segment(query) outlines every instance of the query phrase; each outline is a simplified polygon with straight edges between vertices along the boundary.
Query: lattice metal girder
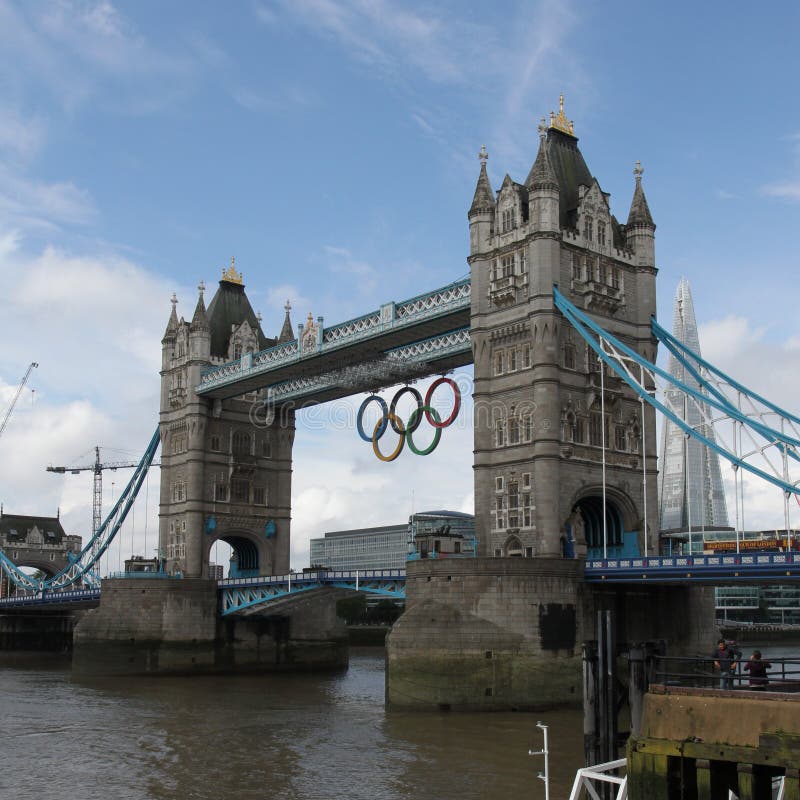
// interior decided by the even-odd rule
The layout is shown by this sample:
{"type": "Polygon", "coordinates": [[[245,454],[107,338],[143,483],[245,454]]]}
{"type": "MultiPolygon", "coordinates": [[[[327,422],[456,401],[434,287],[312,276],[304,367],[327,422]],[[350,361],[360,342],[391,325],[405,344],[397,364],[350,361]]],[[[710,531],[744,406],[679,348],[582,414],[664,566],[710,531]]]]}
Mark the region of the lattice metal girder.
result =
{"type": "MultiPolygon", "coordinates": [[[[707,406],[714,407],[727,417],[766,439],[769,446],[782,449],[796,446],[793,438],[746,416],[728,401],[703,393],[709,387],[702,379],[699,390],[681,381],[645,359],[638,353],[620,341],[575,306],[554,287],[554,301],[556,306],[598,356],[643,399],[686,433],[716,452],[736,467],[741,468],[778,487],[788,494],[800,495],[800,487],[779,474],[771,474],[749,462],[733,449],[727,449],[689,425],[666,403],[661,402],[644,382],[645,372],[654,385],[658,377],[667,386],[693,400],[703,416],[708,419],[707,406]]],[[[715,427],[715,435],[719,437],[719,430],[715,427]]],[[[767,460],[773,470],[773,465],[767,460]]]]}
{"type": "Polygon", "coordinates": [[[378,311],[324,330],[321,343],[310,351],[301,351],[296,340],[205,371],[195,391],[204,396],[223,399],[262,389],[299,375],[314,377],[339,367],[343,362],[354,363],[374,357],[376,353],[382,353],[469,326],[471,298],[470,280],[467,278],[404,302],[386,304],[378,311]]]}
{"type": "Polygon", "coordinates": [[[277,384],[269,388],[269,404],[280,405],[290,402],[296,404],[304,402],[319,403],[365,391],[374,391],[446,371],[472,362],[472,349],[469,328],[465,327],[390,350],[380,356],[354,364],[343,363],[333,369],[314,377],[300,377],[277,384]]]}

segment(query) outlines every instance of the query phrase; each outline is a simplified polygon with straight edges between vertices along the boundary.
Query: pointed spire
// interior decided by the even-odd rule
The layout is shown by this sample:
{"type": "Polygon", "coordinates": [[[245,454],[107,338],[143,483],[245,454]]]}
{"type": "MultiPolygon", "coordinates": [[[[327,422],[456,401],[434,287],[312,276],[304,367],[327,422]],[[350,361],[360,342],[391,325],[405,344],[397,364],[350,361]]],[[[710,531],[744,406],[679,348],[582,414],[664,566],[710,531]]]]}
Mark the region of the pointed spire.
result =
{"type": "Polygon", "coordinates": [[[559,184],[548,154],[549,147],[546,136],[547,130],[544,117],[541,122],[538,128],[540,136],[540,142],[537,156],[526,180],[526,185],[529,189],[546,188],[552,188],[559,189],[559,184]]]}
{"type": "Polygon", "coordinates": [[[196,331],[200,330],[209,331],[209,326],[208,319],[204,302],[204,294],[205,286],[202,280],[198,286],[199,295],[198,300],[190,326],[190,331],[196,331]]]}
{"type": "Polygon", "coordinates": [[[178,322],[176,310],[176,306],[178,301],[175,293],[173,293],[171,300],[172,308],[167,327],[162,339],[162,343],[166,341],[175,339],[178,327],[178,322]]]}
{"type": "Polygon", "coordinates": [[[285,311],[285,317],[281,331],[278,340],[279,344],[286,342],[291,341],[295,338],[290,318],[291,305],[288,298],[284,307],[285,311]]]}
{"type": "Polygon", "coordinates": [[[656,227],[652,218],[642,186],[642,176],[644,171],[639,160],[637,160],[636,165],[633,172],[635,177],[636,183],[633,197],[627,222],[627,227],[640,226],[646,226],[655,230],[656,227]]]}
{"type": "Polygon", "coordinates": [[[488,159],[488,154],[484,144],[479,153],[479,159],[481,164],[480,171],[472,204],[469,210],[469,216],[484,212],[493,212],[495,208],[495,200],[493,191],[488,176],[486,168],[486,163],[488,159]]]}

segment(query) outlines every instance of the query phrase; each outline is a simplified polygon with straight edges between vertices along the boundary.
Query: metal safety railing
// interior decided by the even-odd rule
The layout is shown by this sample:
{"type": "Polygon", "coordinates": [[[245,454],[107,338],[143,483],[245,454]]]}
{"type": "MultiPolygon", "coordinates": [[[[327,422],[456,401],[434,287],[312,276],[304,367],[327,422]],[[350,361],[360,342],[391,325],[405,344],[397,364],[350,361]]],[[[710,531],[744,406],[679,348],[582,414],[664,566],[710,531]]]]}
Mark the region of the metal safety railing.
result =
{"type": "Polygon", "coordinates": [[[626,770],[627,762],[625,758],[588,767],[578,770],[574,781],[569,800],[579,800],[583,791],[593,800],[610,796],[601,790],[604,788],[617,787],[614,796],[614,800],[627,800],[627,775],[616,774],[621,770],[626,770]]]}
{"type": "Polygon", "coordinates": [[[754,670],[746,668],[748,664],[754,664],[750,659],[736,660],[730,669],[721,669],[716,666],[714,658],[695,656],[680,657],[670,656],[656,656],[653,682],[669,686],[681,686],[699,688],[715,688],[729,690],[746,690],[776,692],[800,692],[800,658],[762,658],[761,663],[765,668],[763,675],[760,669],[754,670]]]}

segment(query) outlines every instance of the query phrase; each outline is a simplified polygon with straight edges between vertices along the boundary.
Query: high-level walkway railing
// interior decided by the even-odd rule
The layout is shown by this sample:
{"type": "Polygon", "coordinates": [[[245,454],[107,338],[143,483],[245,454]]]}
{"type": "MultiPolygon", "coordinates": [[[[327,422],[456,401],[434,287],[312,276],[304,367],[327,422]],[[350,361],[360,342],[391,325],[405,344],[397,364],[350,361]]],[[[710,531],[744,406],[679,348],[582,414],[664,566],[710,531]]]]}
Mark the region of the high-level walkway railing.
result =
{"type": "Polygon", "coordinates": [[[677,686],[715,689],[779,692],[800,693],[800,658],[762,658],[762,663],[770,665],[766,668],[766,676],[762,678],[746,669],[746,665],[751,662],[746,658],[736,661],[733,669],[723,672],[715,668],[715,659],[709,656],[680,657],[656,656],[653,682],[667,686],[677,686]]]}

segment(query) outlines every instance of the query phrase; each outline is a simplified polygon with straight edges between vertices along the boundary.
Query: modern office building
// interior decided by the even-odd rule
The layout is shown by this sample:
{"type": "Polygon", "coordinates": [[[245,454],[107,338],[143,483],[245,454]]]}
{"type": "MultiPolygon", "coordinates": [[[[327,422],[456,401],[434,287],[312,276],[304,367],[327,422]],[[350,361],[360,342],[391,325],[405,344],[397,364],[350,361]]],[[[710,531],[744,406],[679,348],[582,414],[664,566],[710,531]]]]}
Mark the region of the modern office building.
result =
{"type": "MultiPolygon", "coordinates": [[[[687,436],[677,424],[664,418],[659,473],[659,519],[661,532],[697,530],[707,528],[725,528],[729,525],[718,454],[695,439],[687,436]]],[[[673,335],[699,355],[700,344],[692,297],[688,281],[683,277],[677,288],[674,306],[673,335]]],[[[703,421],[703,411],[697,404],[686,402],[684,393],[671,388],[665,394],[664,401],[673,413],[711,440],[715,439],[713,429],[703,421]]],[[[698,382],[673,355],[669,362],[669,371],[672,376],[697,391],[702,391],[698,382]]]]}
{"type": "Polygon", "coordinates": [[[474,553],[474,515],[442,510],[417,513],[411,516],[408,522],[394,525],[341,531],[328,532],[321,538],[312,539],[310,543],[310,565],[336,570],[373,569],[404,569],[409,553],[415,553],[414,537],[425,542],[426,555],[434,551],[438,542],[440,552],[454,553],[456,541],[469,541],[474,553]]]}

